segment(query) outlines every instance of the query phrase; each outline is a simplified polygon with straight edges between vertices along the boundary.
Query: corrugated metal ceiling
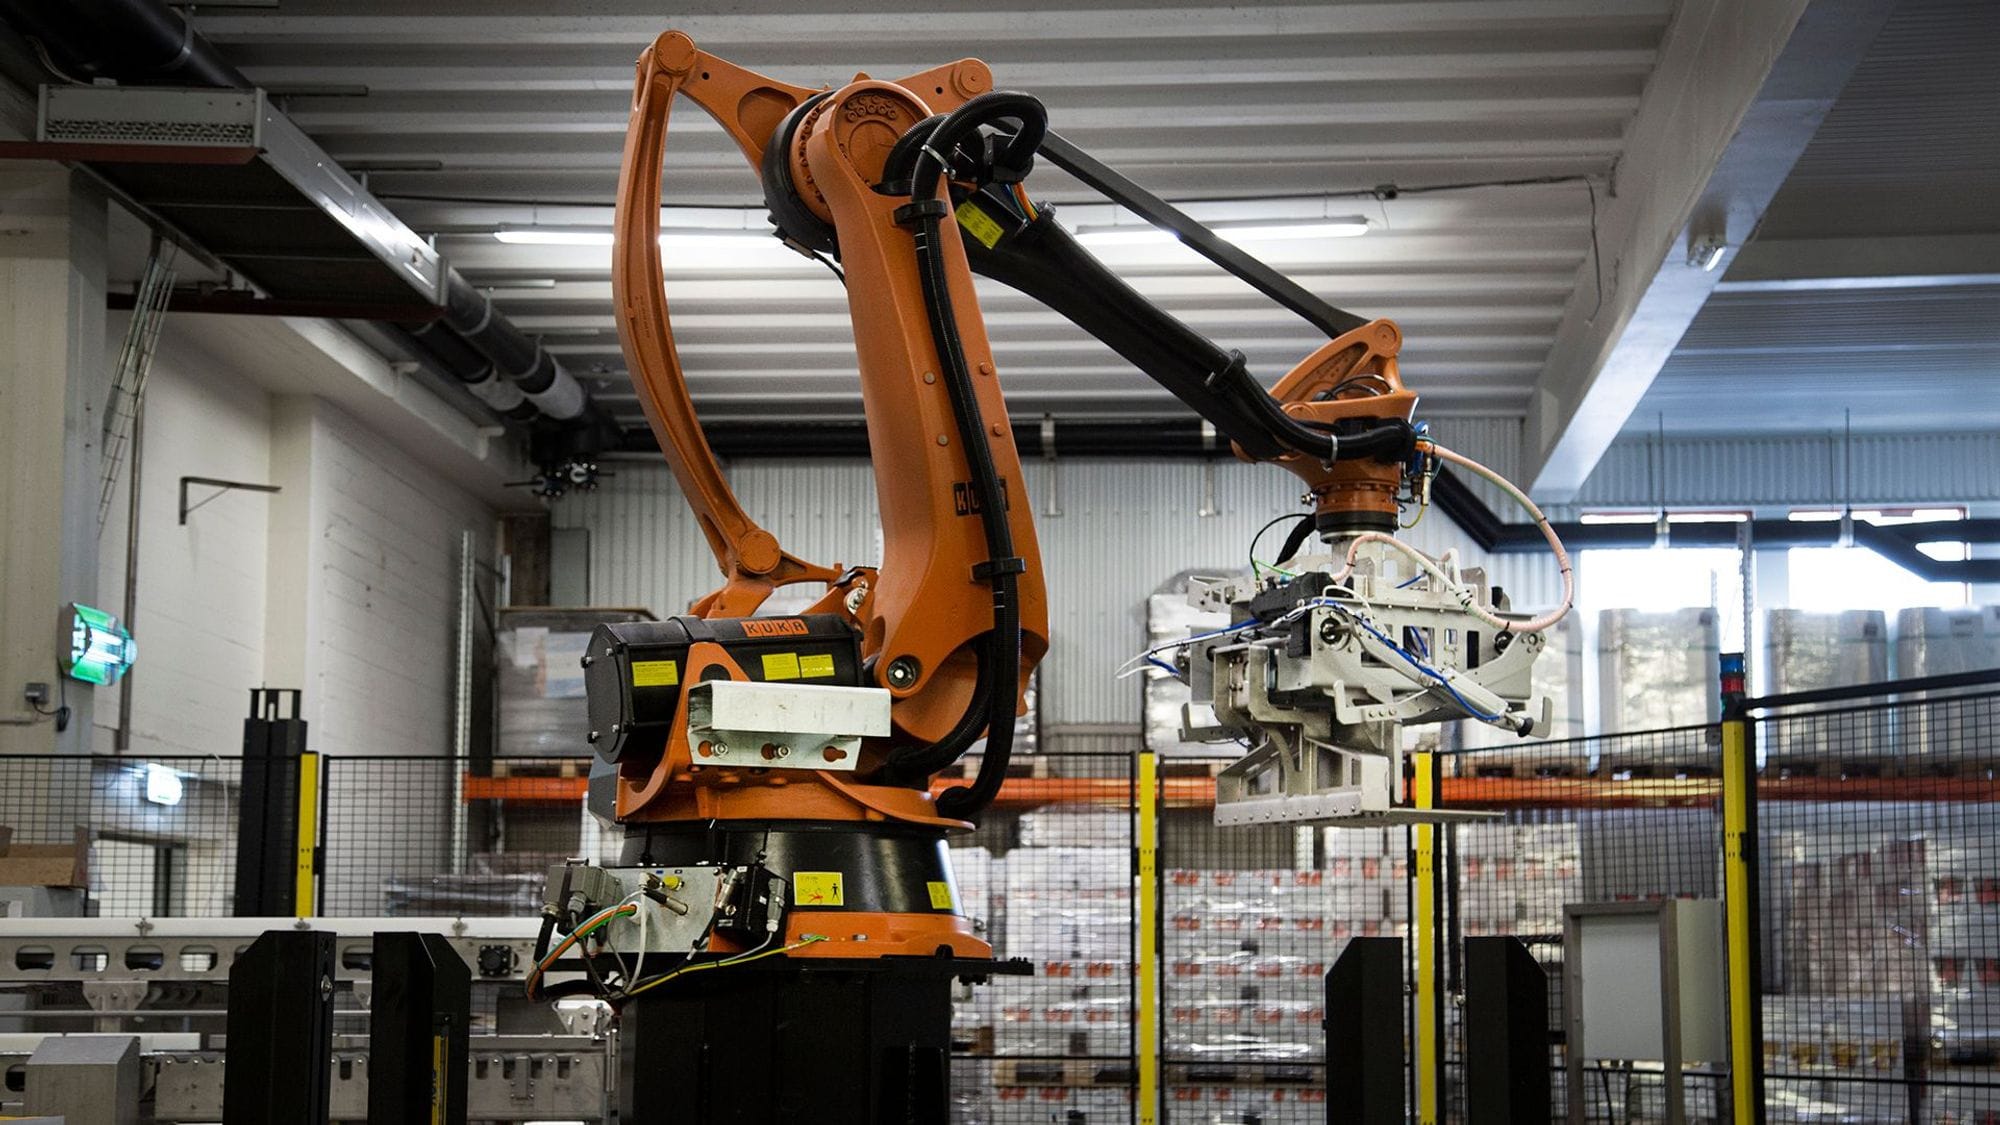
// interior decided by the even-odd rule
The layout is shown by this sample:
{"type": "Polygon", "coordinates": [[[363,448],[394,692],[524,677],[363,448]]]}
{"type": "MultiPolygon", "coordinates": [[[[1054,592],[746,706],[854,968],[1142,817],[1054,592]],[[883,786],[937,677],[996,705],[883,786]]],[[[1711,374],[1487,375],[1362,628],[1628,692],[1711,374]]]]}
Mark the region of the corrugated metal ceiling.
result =
{"type": "MultiPolygon", "coordinates": [[[[1773,286],[1771,292],[1724,284],[1698,316],[1630,420],[1630,431],[1695,434],[1810,433],[1844,430],[1850,416],[1857,432],[2000,430],[2000,286],[1956,284],[1954,277],[1901,276],[1874,284],[1839,282],[1773,286]]],[[[1990,236],[2000,233],[2000,112],[2000,5],[1988,0],[1902,0],[1764,216],[1757,238],[1768,247],[1792,240],[1843,240],[1855,246],[1853,261],[1866,263],[1869,243],[1902,238],[1990,236]]],[[[2000,276],[1999,258],[1983,272],[2000,276]]]]}
{"type": "MultiPolygon", "coordinates": [[[[794,82],[840,82],[858,70],[894,76],[968,54],[988,60],[1002,85],[1040,94],[1058,131],[1176,201],[1258,199],[1275,216],[1363,215],[1377,228],[1362,238],[1255,247],[1317,292],[1357,312],[1401,318],[1409,341],[1404,368],[1434,413],[1520,415],[1590,244],[1591,195],[1576,181],[1373,198],[1338,195],[1376,186],[1604,175],[1618,155],[1673,7],[1671,0],[1397,0],[1169,8],[1118,0],[1081,10],[1042,0],[923,13],[751,2],[728,12],[667,14],[634,0],[563,4],[548,0],[438,0],[420,9],[384,0],[287,0],[277,9],[200,10],[196,25],[346,166],[371,171],[370,186],[474,280],[493,285],[501,308],[548,343],[615,408],[637,418],[611,321],[605,249],[500,245],[490,233],[503,225],[607,224],[635,55],[659,30],[678,25],[715,53],[794,82]]],[[[766,267],[671,274],[670,292],[698,406],[715,418],[854,415],[851,338],[840,288],[816,263],[780,258],[766,267]]],[[[1143,416],[1181,413],[1178,405],[1096,343],[1025,299],[988,289],[989,323],[1015,412],[1143,416]]],[[[1106,256],[1172,310],[1250,356],[1254,371],[1273,379],[1319,340],[1202,262],[1171,249],[1106,256]]],[[[669,202],[747,210],[675,217],[707,224],[761,211],[754,179],[712,124],[684,108],[671,143],[669,202]]],[[[1047,168],[1032,182],[1073,223],[1093,216],[1076,184],[1047,168]]],[[[1217,201],[1198,209],[1211,219],[1251,213],[1245,205],[1217,201]]]]}

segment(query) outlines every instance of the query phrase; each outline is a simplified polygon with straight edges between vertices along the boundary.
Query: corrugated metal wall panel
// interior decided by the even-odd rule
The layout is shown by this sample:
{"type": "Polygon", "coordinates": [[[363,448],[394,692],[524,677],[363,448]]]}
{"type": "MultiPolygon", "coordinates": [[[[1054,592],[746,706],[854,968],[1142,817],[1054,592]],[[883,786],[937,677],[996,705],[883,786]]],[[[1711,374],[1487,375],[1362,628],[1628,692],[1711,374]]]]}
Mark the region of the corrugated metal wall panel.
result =
{"type": "MultiPolygon", "coordinates": [[[[1682,506],[1837,505],[1847,498],[1846,442],[1840,435],[1757,438],[1670,438],[1663,447],[1641,435],[1630,435],[1615,442],[1577,496],[1578,506],[1682,506]]],[[[2000,434],[1984,432],[1857,436],[1852,439],[1852,502],[1859,504],[1964,503],[2000,500],[2000,434]]]]}
{"type": "MultiPolygon", "coordinates": [[[[1446,417],[1431,420],[1432,434],[1438,443],[1483,464],[1511,480],[1520,480],[1524,419],[1517,417],[1446,417]]],[[[1469,485],[1488,505],[1508,519],[1525,518],[1511,511],[1512,503],[1501,490],[1473,474],[1454,468],[1454,475],[1469,485]]]]}
{"type": "MultiPolygon", "coordinates": [[[[1025,465],[1026,489],[1035,509],[1049,593],[1052,645],[1041,682],[1045,725],[1135,723],[1140,721],[1139,681],[1115,679],[1115,670],[1144,643],[1146,598],[1161,584],[1186,569],[1247,569],[1249,539],[1270,519],[1297,511],[1297,480],[1269,467],[1217,461],[1212,470],[1216,515],[1200,515],[1208,494],[1207,471],[1199,462],[1088,461],[1025,465]],[[1047,514],[1053,497],[1062,514],[1047,514]]],[[[591,599],[600,604],[635,604],[670,614],[717,585],[717,570],[665,466],[623,462],[597,492],[560,501],[554,508],[556,526],[591,529],[591,599]]],[[[878,517],[869,465],[858,461],[763,461],[734,467],[730,475],[748,511],[778,536],[787,549],[815,561],[872,562],[879,556],[878,517]]],[[[1484,565],[1521,607],[1551,604],[1558,595],[1557,574],[1546,555],[1487,558],[1465,546],[1448,520],[1433,516],[1408,534],[1413,544],[1434,554],[1458,545],[1468,565],[1484,565]]],[[[1261,547],[1267,562],[1283,540],[1283,526],[1268,533],[1261,547]]]]}

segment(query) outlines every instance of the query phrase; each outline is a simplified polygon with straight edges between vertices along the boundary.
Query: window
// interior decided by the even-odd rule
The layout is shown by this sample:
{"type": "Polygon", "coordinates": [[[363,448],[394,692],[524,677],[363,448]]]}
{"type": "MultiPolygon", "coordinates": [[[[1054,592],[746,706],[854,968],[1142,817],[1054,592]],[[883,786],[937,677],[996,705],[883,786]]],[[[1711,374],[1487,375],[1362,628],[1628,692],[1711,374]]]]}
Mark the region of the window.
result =
{"type": "MultiPolygon", "coordinates": [[[[1892,614],[1899,609],[1917,607],[1957,607],[1969,604],[1969,588],[1965,583],[1928,582],[1866,548],[1830,546],[1791,549],[1788,553],[1788,605],[1797,609],[1826,612],[1855,609],[1881,610],[1892,614]]],[[[1856,511],[1853,518],[1878,524],[1943,523],[1964,519],[1964,511],[1954,508],[1856,511]]],[[[1945,538],[1949,529],[1940,528],[1941,540],[1920,545],[1925,554],[1943,561],[1967,558],[1965,543],[1945,538]]],[[[1838,520],[1840,512],[1801,511],[1792,513],[1792,520],[1838,520]]]]}

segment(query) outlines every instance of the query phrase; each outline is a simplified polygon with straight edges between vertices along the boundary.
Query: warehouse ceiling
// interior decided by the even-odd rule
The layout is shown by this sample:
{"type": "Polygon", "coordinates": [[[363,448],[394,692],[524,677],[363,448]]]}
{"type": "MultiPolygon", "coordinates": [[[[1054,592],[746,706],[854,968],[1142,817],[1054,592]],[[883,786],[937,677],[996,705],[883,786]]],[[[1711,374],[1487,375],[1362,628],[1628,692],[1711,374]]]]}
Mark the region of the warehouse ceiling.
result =
{"type": "MultiPolygon", "coordinates": [[[[1675,6],[1670,0],[1510,0],[1504,3],[1319,3],[1176,7],[1112,0],[1079,11],[1052,0],[1017,0],[927,14],[749,1],[720,14],[661,15],[658,4],[621,1],[436,0],[417,7],[377,0],[256,0],[197,9],[194,24],[307,131],[465,273],[630,421],[639,417],[611,320],[607,248],[502,244],[493,232],[526,225],[608,227],[635,55],[661,30],[676,25],[718,55],[799,84],[839,83],[859,71],[891,77],[971,54],[990,62],[1000,85],[1038,93],[1059,132],[1202,218],[1366,219],[1365,236],[1250,246],[1323,296],[1359,313],[1399,318],[1409,338],[1403,364],[1432,414],[1522,414],[1572,293],[1592,276],[1593,215],[1653,70],[1675,6]],[[1430,191],[1416,189],[1496,181],[1534,182],[1430,191]]],[[[760,243],[726,263],[669,264],[669,293],[695,399],[707,418],[857,417],[851,336],[840,285],[818,264],[760,243]]],[[[990,331],[1017,415],[1157,417],[1182,413],[1176,402],[1095,342],[1030,301],[982,282],[990,331]]],[[[1178,247],[1105,248],[1104,256],[1146,293],[1248,358],[1268,382],[1319,342],[1310,329],[1178,247]]],[[[669,227],[761,226],[757,183],[716,127],[684,105],[669,153],[669,227]]],[[[1052,168],[1031,183],[1072,225],[1124,222],[1052,168]]]]}
{"type": "Polygon", "coordinates": [[[1988,0],[1901,0],[1771,204],[1758,231],[1691,326],[1628,422],[1629,429],[1672,433],[1822,432],[1843,430],[1850,418],[1856,432],[2000,429],[2000,189],[2000,85],[1992,69],[2000,54],[2000,5],[1988,0]]]}

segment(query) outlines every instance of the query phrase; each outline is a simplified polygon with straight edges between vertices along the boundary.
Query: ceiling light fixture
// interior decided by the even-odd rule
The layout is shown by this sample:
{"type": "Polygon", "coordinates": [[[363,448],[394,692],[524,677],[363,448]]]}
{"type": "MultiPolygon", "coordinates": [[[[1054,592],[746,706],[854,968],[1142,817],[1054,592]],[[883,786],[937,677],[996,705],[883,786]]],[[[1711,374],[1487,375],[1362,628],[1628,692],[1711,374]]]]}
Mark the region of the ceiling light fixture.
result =
{"type": "MultiPolygon", "coordinates": [[[[800,267],[804,260],[775,237],[770,229],[709,227],[666,230],[660,236],[663,264],[669,271],[692,269],[744,269],[777,270],[800,267]]],[[[532,226],[496,229],[492,237],[506,244],[557,247],[612,247],[615,234],[606,228],[532,226]]]]}
{"type": "Polygon", "coordinates": [[[608,246],[613,244],[613,233],[605,229],[545,227],[521,228],[504,228],[494,232],[494,238],[502,243],[525,245],[579,246],[608,246]]]}
{"type": "MultiPolygon", "coordinates": [[[[1365,236],[1371,228],[1369,221],[1361,215],[1326,219],[1287,221],[1263,220],[1210,223],[1210,230],[1233,242],[1322,239],[1365,236]]],[[[1076,232],[1077,241],[1087,246],[1140,245],[1159,245],[1179,241],[1178,236],[1169,230],[1149,226],[1127,225],[1121,226],[1080,227],[1076,232]]]]}
{"type": "Polygon", "coordinates": [[[1711,236],[1692,242],[1688,252],[1688,266],[1698,267],[1705,272],[1713,271],[1720,263],[1728,248],[1727,242],[1720,237],[1711,236]]]}

